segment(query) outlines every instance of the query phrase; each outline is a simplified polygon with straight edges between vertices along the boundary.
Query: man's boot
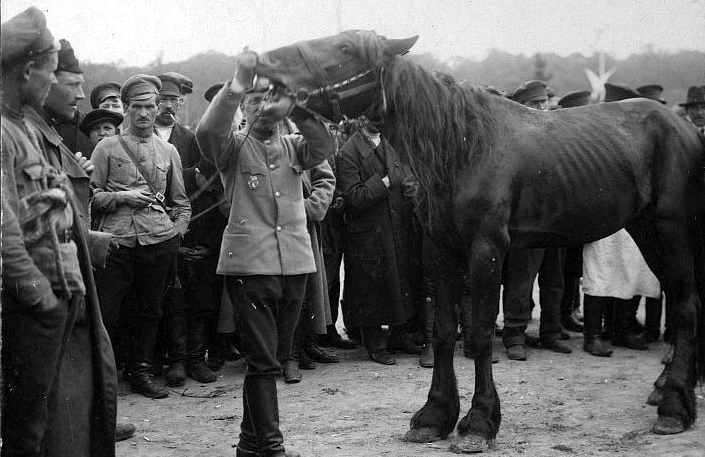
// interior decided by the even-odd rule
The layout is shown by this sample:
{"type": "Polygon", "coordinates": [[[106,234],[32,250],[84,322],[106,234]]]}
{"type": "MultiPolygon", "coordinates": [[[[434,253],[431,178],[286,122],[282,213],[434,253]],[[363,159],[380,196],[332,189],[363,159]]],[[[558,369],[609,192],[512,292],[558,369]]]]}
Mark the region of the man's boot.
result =
{"type": "Polygon", "coordinates": [[[422,351],[421,347],[413,343],[408,332],[408,325],[404,324],[403,325],[393,326],[387,341],[387,350],[390,352],[400,352],[413,355],[420,355],[422,351]]]}
{"type": "Polygon", "coordinates": [[[653,298],[647,297],[645,300],[645,338],[647,342],[654,342],[659,340],[660,334],[662,311],[662,298],[653,298]]]}
{"type": "Polygon", "coordinates": [[[181,386],[185,383],[186,377],[187,343],[187,328],[188,324],[185,310],[175,310],[168,315],[167,322],[170,345],[169,354],[169,366],[164,376],[167,385],[174,387],[181,386]]]}
{"type": "Polygon", "coordinates": [[[625,347],[636,350],[647,350],[648,346],[643,337],[637,333],[633,323],[633,300],[629,300],[613,299],[614,303],[614,331],[612,341],[613,346],[625,347]]]}
{"type": "Polygon", "coordinates": [[[566,282],[564,292],[561,303],[561,324],[565,330],[573,332],[583,332],[583,325],[575,319],[574,312],[576,300],[576,293],[578,297],[577,302],[579,305],[579,278],[572,278],[566,282]]]}
{"type": "Polygon", "coordinates": [[[634,296],[631,300],[627,300],[627,307],[628,311],[629,325],[632,330],[632,332],[638,335],[643,333],[645,329],[643,325],[639,321],[637,318],[637,314],[640,302],[641,302],[641,296],[634,296]]]}
{"type": "Polygon", "coordinates": [[[207,353],[208,354],[207,367],[213,372],[219,371],[224,366],[225,358],[226,336],[221,334],[215,336],[211,335],[211,337],[207,353]]]}
{"type": "MultiPolygon", "coordinates": [[[[274,376],[246,376],[243,386],[243,394],[247,399],[249,407],[248,411],[258,446],[257,452],[260,457],[295,457],[299,454],[285,452],[282,433],[279,427],[279,416],[276,381],[274,376]]],[[[241,454],[245,456],[249,454],[241,454]]]]}
{"type": "Polygon", "coordinates": [[[188,330],[187,355],[187,359],[188,375],[199,382],[204,383],[210,383],[216,381],[217,375],[208,368],[205,363],[205,359],[208,329],[208,323],[207,319],[201,318],[194,318],[189,324],[188,330]]]}
{"type": "Polygon", "coordinates": [[[131,363],[131,370],[130,385],[132,392],[139,393],[148,398],[163,398],[168,396],[169,390],[153,382],[151,372],[151,364],[156,342],[158,326],[158,321],[155,319],[141,318],[137,324],[133,348],[133,359],[131,363]]]}
{"type": "Polygon", "coordinates": [[[425,320],[424,335],[424,345],[419,360],[420,367],[433,368],[434,364],[433,339],[433,333],[435,317],[435,301],[430,297],[426,297],[424,305],[424,316],[425,320]]]}
{"type": "MultiPolygon", "coordinates": [[[[254,457],[258,456],[258,442],[252,422],[248,398],[244,391],[242,396],[243,404],[243,413],[241,423],[241,430],[237,446],[236,457],[254,457]]],[[[245,381],[248,380],[246,376],[245,381]]]]}
{"type": "Polygon", "coordinates": [[[133,367],[130,381],[130,385],[132,392],[140,394],[148,398],[158,399],[167,397],[169,394],[169,390],[157,384],[152,380],[151,369],[151,365],[147,363],[139,363],[133,367]]]}
{"type": "Polygon", "coordinates": [[[132,437],[136,433],[136,428],[133,424],[129,423],[125,423],[117,422],[115,429],[115,442],[123,441],[132,437]]]}
{"type": "Polygon", "coordinates": [[[604,309],[603,314],[604,324],[601,336],[603,340],[611,340],[614,333],[615,307],[615,301],[618,300],[611,297],[602,297],[606,299],[604,302],[604,309]]]}
{"type": "Polygon", "coordinates": [[[583,347],[584,351],[596,356],[603,357],[607,357],[611,355],[613,351],[606,348],[601,339],[602,320],[604,309],[606,302],[612,299],[608,297],[598,297],[585,294],[583,306],[584,326],[584,342],[583,347]]]}

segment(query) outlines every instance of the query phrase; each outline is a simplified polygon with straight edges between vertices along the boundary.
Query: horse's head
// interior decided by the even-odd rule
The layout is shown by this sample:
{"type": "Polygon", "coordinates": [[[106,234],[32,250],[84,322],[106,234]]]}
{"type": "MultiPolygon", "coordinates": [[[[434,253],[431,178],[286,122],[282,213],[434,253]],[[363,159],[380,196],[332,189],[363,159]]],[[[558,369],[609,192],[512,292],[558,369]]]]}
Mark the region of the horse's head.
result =
{"type": "Polygon", "coordinates": [[[273,50],[259,56],[256,71],[258,75],[267,77],[276,84],[283,86],[295,97],[298,104],[332,121],[339,122],[346,117],[351,118],[359,116],[379,98],[381,71],[385,60],[407,52],[415,43],[419,36],[405,39],[387,39],[372,32],[362,31],[346,31],[334,36],[305,41],[273,50]]]}

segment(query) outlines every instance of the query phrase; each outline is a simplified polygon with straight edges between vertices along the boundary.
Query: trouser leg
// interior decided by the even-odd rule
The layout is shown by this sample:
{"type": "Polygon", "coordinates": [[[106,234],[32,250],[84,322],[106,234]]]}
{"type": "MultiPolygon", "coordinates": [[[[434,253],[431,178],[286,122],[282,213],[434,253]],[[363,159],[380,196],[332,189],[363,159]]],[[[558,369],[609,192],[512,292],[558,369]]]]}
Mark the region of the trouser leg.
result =
{"type": "Polygon", "coordinates": [[[506,347],[525,343],[525,330],[531,318],[530,300],[534,281],[539,270],[544,253],[544,249],[511,249],[507,255],[504,283],[503,302],[504,320],[503,341],[506,347]]]}
{"type": "Polygon", "coordinates": [[[565,249],[551,248],[545,250],[541,264],[538,278],[540,294],[541,313],[540,320],[540,335],[542,342],[550,342],[559,338],[561,330],[560,316],[561,308],[561,303],[564,293],[563,265],[565,253],[565,249]]]}
{"type": "Polygon", "coordinates": [[[601,340],[602,326],[602,321],[605,305],[613,299],[609,297],[598,297],[585,294],[583,306],[584,324],[584,342],[583,349],[587,352],[597,356],[607,356],[611,355],[612,351],[607,349],[603,344],[601,340]]]}

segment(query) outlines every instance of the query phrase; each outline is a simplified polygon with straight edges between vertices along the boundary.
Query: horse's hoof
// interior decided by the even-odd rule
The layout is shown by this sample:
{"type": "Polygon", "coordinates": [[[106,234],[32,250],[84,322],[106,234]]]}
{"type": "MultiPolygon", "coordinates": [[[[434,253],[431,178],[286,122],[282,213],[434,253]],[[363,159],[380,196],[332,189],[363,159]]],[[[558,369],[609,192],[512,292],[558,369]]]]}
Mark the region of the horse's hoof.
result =
{"type": "Polygon", "coordinates": [[[437,441],[442,439],[441,435],[437,429],[429,427],[422,427],[418,428],[413,428],[406,432],[404,439],[409,442],[420,443],[425,443],[437,441]]]}
{"type": "Polygon", "coordinates": [[[450,449],[452,452],[460,454],[465,453],[481,453],[487,451],[490,443],[485,437],[477,435],[467,434],[469,435],[458,435],[451,441],[450,449]]]}
{"type": "Polygon", "coordinates": [[[658,406],[661,402],[663,399],[663,391],[659,388],[655,388],[651,393],[648,398],[646,402],[649,405],[654,406],[658,406]]]}
{"type": "Polygon", "coordinates": [[[652,431],[657,434],[667,435],[680,433],[685,430],[685,426],[683,422],[679,419],[673,417],[660,415],[657,420],[656,424],[653,425],[652,431]]]}

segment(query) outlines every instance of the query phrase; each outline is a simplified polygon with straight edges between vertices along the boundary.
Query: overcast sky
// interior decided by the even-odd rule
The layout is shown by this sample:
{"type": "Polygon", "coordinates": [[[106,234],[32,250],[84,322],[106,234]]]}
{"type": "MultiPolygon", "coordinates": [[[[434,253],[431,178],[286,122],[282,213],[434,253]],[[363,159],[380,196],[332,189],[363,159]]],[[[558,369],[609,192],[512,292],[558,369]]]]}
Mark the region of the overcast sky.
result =
{"type": "Polygon", "coordinates": [[[247,45],[256,51],[263,51],[304,39],[330,35],[346,29],[367,29],[389,37],[399,38],[418,34],[421,38],[411,52],[418,53],[430,52],[443,59],[458,55],[480,59],[492,48],[518,53],[554,52],[563,55],[579,52],[588,55],[599,49],[620,58],[641,50],[647,45],[653,45],[656,50],[675,51],[686,49],[705,51],[705,0],[353,0],[64,0],[1,0],[3,22],[33,4],[46,12],[50,30],[58,38],[66,38],[71,42],[79,59],[95,62],[119,62],[125,65],[143,65],[152,61],[162,52],[164,62],[180,61],[200,52],[214,50],[233,55],[247,45]]]}

